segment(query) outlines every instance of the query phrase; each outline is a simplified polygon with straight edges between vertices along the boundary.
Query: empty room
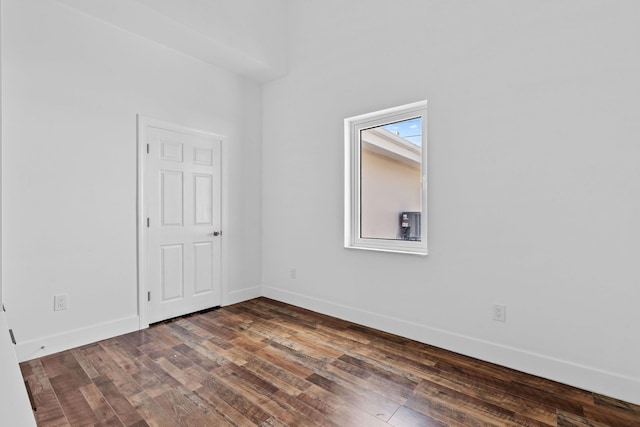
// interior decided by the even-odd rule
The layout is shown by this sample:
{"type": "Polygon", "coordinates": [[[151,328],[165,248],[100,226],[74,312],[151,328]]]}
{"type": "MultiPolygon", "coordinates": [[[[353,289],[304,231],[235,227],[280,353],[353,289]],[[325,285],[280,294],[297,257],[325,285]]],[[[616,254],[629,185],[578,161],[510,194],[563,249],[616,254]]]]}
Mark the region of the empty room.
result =
{"type": "Polygon", "coordinates": [[[640,1],[627,0],[0,0],[1,124],[0,426],[513,426],[640,426],[640,27],[640,1]]]}

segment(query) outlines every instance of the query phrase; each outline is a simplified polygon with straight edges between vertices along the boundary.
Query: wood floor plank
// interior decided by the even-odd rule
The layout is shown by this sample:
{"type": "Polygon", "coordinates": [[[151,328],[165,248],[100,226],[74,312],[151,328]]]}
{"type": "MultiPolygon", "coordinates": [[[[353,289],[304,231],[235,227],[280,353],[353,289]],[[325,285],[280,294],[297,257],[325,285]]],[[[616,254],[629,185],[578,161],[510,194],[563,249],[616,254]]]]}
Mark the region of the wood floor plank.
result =
{"type": "Polygon", "coordinates": [[[103,347],[98,344],[90,347],[84,351],[84,355],[93,368],[99,375],[99,376],[91,380],[95,382],[96,378],[100,378],[108,372],[114,369],[119,369],[117,364],[105,351],[103,347]]]}
{"type": "Polygon", "coordinates": [[[75,384],[79,386],[86,385],[91,383],[91,379],[77,360],[73,353],[74,352],[64,352],[61,354],[65,355],[62,362],[66,365],[67,370],[75,384]]]}
{"type": "Polygon", "coordinates": [[[214,337],[213,328],[201,327],[202,322],[198,322],[198,317],[194,316],[194,317],[185,318],[181,318],[172,323],[172,325],[177,325],[183,328],[192,334],[196,337],[201,341],[206,339],[210,339],[214,337]]]}
{"type": "MultiPolygon", "coordinates": [[[[606,424],[597,422],[578,415],[568,413],[563,411],[559,411],[557,417],[557,427],[607,427],[610,425],[606,424]]],[[[625,426],[623,423],[619,426],[625,426]]]]}
{"type": "Polygon", "coordinates": [[[201,316],[189,321],[209,333],[209,338],[215,337],[222,342],[229,342],[241,336],[239,333],[228,328],[222,327],[213,320],[205,316],[201,316]]]}
{"type": "Polygon", "coordinates": [[[131,353],[129,348],[121,345],[121,342],[117,341],[107,341],[99,343],[101,348],[115,364],[112,364],[112,368],[115,367],[123,370],[128,373],[135,374],[137,368],[134,362],[135,358],[143,354],[135,349],[134,350],[135,355],[131,353]]]}
{"type": "Polygon", "coordinates": [[[52,378],[57,376],[66,374],[68,370],[64,363],[63,357],[67,354],[64,352],[62,353],[58,353],[46,356],[40,359],[40,361],[48,377],[52,378]]]}
{"type": "Polygon", "coordinates": [[[216,343],[210,340],[206,340],[196,346],[195,348],[204,348],[217,356],[215,360],[219,360],[219,364],[223,366],[229,363],[234,363],[240,365],[245,363],[253,354],[239,347],[233,347],[226,349],[217,345],[216,343]]]}
{"type": "Polygon", "coordinates": [[[363,378],[365,374],[360,368],[351,366],[339,360],[326,367],[326,372],[335,375],[331,378],[334,380],[338,378],[351,384],[355,387],[374,393],[385,399],[402,405],[407,399],[413,395],[415,386],[411,388],[407,388],[400,385],[395,385],[378,378],[371,374],[363,378]]]}
{"type": "Polygon", "coordinates": [[[141,354],[137,353],[136,354],[134,349],[138,349],[138,348],[146,343],[153,341],[154,339],[149,333],[150,329],[136,331],[120,336],[118,341],[124,344],[121,345],[128,347],[126,348],[133,356],[137,357],[141,354]]]}
{"type": "Polygon", "coordinates": [[[223,366],[232,362],[226,358],[224,354],[220,354],[222,349],[214,344],[207,340],[200,344],[190,347],[195,351],[199,353],[213,362],[220,366],[223,366]]]}
{"type": "Polygon", "coordinates": [[[68,421],[56,394],[52,386],[40,359],[36,359],[22,364],[29,364],[32,375],[24,379],[28,381],[34,400],[34,404],[37,409],[34,414],[37,422],[40,425],[60,427],[69,425],[68,421]]]}
{"type": "Polygon", "coordinates": [[[214,376],[226,384],[230,388],[245,396],[258,406],[265,402],[270,396],[278,390],[276,386],[268,382],[263,380],[243,367],[233,364],[229,364],[219,368],[214,372],[214,376]]]}
{"type": "Polygon", "coordinates": [[[278,389],[283,390],[291,395],[295,395],[309,387],[311,384],[303,379],[259,357],[253,357],[243,365],[243,366],[257,376],[264,380],[276,385],[278,389]]]}
{"type": "Polygon", "coordinates": [[[610,411],[624,417],[629,417],[633,419],[640,420],[640,406],[631,404],[620,400],[597,394],[593,394],[594,406],[602,410],[610,411]]]}
{"type": "Polygon", "coordinates": [[[230,341],[231,344],[239,347],[251,353],[259,350],[264,348],[269,345],[268,340],[262,339],[263,340],[258,340],[253,337],[247,336],[239,336],[230,341]]]}
{"type": "Polygon", "coordinates": [[[411,357],[407,357],[399,352],[393,352],[379,348],[374,348],[367,346],[354,350],[350,355],[357,358],[366,358],[369,363],[379,366],[384,366],[393,371],[412,380],[417,381],[420,379],[427,378],[432,374],[438,370],[435,367],[436,362],[432,360],[423,359],[411,357]]]}
{"type": "Polygon", "coordinates": [[[307,368],[307,367],[295,360],[291,360],[285,357],[282,351],[272,346],[268,346],[260,350],[255,353],[256,356],[281,368],[300,378],[305,378],[313,373],[315,370],[307,368]]]}
{"type": "MultiPolygon", "coordinates": [[[[113,369],[107,372],[103,375],[110,380],[122,395],[127,396],[137,394],[143,391],[143,389],[141,385],[129,375],[129,373],[123,369],[113,369]]],[[[135,370],[133,373],[136,374],[135,370]]]]}
{"type": "Polygon", "coordinates": [[[334,394],[337,394],[349,404],[359,408],[385,421],[389,419],[401,405],[367,390],[359,388],[348,383],[348,381],[341,381],[338,377],[328,374],[323,375],[313,374],[307,380],[318,386],[334,394]]]}
{"type": "Polygon", "coordinates": [[[484,388],[489,387],[495,389],[508,389],[509,392],[525,400],[536,400],[542,405],[581,415],[583,412],[583,406],[582,395],[580,394],[578,399],[573,399],[562,393],[555,392],[550,388],[546,388],[544,382],[540,382],[538,378],[531,377],[532,381],[528,383],[519,382],[509,378],[508,373],[503,372],[497,373],[491,367],[485,366],[476,367],[463,363],[454,364],[448,361],[441,361],[435,366],[441,371],[441,375],[448,376],[461,380],[470,384],[474,384],[484,388]]]}
{"type": "Polygon", "coordinates": [[[196,394],[206,401],[219,412],[225,421],[226,424],[241,427],[251,427],[257,425],[244,415],[242,408],[231,404],[218,393],[215,386],[207,385],[195,391],[196,394]]]}
{"type": "Polygon", "coordinates": [[[289,427],[300,426],[407,426],[494,427],[517,426],[546,427],[640,427],[640,406],[581,390],[383,332],[265,298],[258,298],[246,302],[154,324],[148,329],[22,363],[20,367],[24,379],[29,383],[37,409],[35,415],[38,425],[47,427],[68,426],[170,427],[191,426],[289,427]]]}
{"type": "Polygon", "coordinates": [[[140,421],[142,418],[136,410],[109,379],[105,375],[97,378],[94,382],[102,394],[124,425],[128,426],[140,421]]]}
{"type": "Polygon", "coordinates": [[[392,417],[389,421],[389,424],[398,427],[412,427],[416,426],[435,427],[447,427],[447,425],[442,422],[408,408],[401,406],[392,417]]]}
{"type": "Polygon", "coordinates": [[[260,427],[289,427],[275,417],[270,417],[269,419],[264,422],[260,424],[260,427]]]}
{"type": "Polygon", "coordinates": [[[268,412],[273,414],[277,419],[286,425],[292,427],[316,426],[337,427],[343,425],[337,423],[323,415],[315,409],[295,397],[278,390],[270,396],[270,400],[265,406],[268,412]]]}
{"type": "Polygon", "coordinates": [[[430,382],[438,384],[449,389],[454,390],[468,396],[483,400],[514,412],[514,417],[523,419],[529,422],[536,420],[545,425],[554,425],[556,417],[556,408],[552,406],[544,404],[544,402],[533,402],[511,393],[510,387],[506,385],[503,387],[495,386],[491,383],[485,382],[479,386],[477,382],[469,381],[467,377],[459,378],[449,372],[444,373],[436,371],[424,379],[430,382]]]}
{"type": "Polygon", "coordinates": [[[356,426],[379,427],[384,427],[389,425],[382,418],[386,414],[372,414],[351,404],[341,396],[316,385],[312,385],[304,392],[298,395],[297,398],[335,422],[341,425],[356,426]]]}
{"type": "MultiPolygon", "coordinates": [[[[92,383],[87,385],[80,387],[80,391],[92,410],[98,422],[118,418],[114,411],[108,403],[95,384],[92,383]]],[[[121,425],[123,424],[118,421],[121,425]]]]}
{"type": "Polygon", "coordinates": [[[204,394],[207,400],[211,401],[211,394],[212,392],[230,406],[237,409],[243,416],[256,425],[258,425],[270,418],[270,414],[254,403],[246,396],[225,384],[224,382],[216,379],[215,381],[206,388],[202,388],[198,390],[198,395],[202,396],[204,394]]]}
{"type": "Polygon", "coordinates": [[[219,425],[224,421],[213,411],[202,410],[195,402],[176,390],[170,390],[155,399],[166,412],[171,414],[176,421],[177,425],[191,427],[199,427],[211,425],[219,425]]]}
{"type": "Polygon", "coordinates": [[[331,362],[328,360],[320,360],[306,353],[276,342],[271,342],[270,347],[274,349],[283,357],[299,365],[308,369],[313,372],[321,371],[331,362]]]}
{"type": "Polygon", "coordinates": [[[594,405],[585,405],[584,410],[585,415],[596,421],[609,423],[613,425],[617,424],[624,425],[631,427],[640,427],[640,406],[632,404],[605,396],[593,394],[594,405]]]}
{"type": "Polygon", "coordinates": [[[385,383],[394,385],[413,390],[418,385],[419,381],[414,379],[410,379],[403,375],[399,375],[391,370],[389,365],[380,366],[379,364],[375,364],[368,360],[363,358],[358,358],[345,354],[344,354],[336,359],[342,362],[357,368],[359,372],[366,373],[385,381],[385,383]]]}
{"type": "Polygon", "coordinates": [[[476,427],[500,427],[502,424],[490,421],[478,416],[454,403],[445,399],[441,399],[437,396],[433,396],[421,394],[416,394],[408,400],[405,406],[430,418],[448,425],[476,427]]]}
{"type": "Polygon", "coordinates": [[[85,372],[88,378],[92,380],[96,378],[100,375],[90,362],[85,355],[85,352],[80,349],[72,349],[71,352],[82,368],[85,372]]]}
{"type": "Polygon", "coordinates": [[[183,386],[188,390],[191,391],[195,390],[201,387],[202,385],[198,380],[191,375],[186,372],[182,369],[174,365],[168,360],[163,357],[157,360],[156,364],[161,368],[169,375],[174,378],[183,386]]]}
{"type": "Polygon", "coordinates": [[[206,340],[206,338],[202,337],[187,329],[186,329],[177,322],[171,322],[166,324],[166,327],[170,334],[172,335],[182,343],[189,345],[196,345],[206,340]]]}
{"type": "Polygon", "coordinates": [[[34,375],[33,370],[30,363],[22,363],[19,365],[22,377],[26,379],[27,378],[33,375],[34,375]]]}
{"type": "Polygon", "coordinates": [[[173,349],[204,369],[208,371],[215,369],[221,365],[203,355],[191,347],[190,347],[185,344],[180,344],[180,345],[173,347],[173,349]]]}
{"type": "Polygon", "coordinates": [[[615,426],[636,427],[640,427],[640,417],[634,414],[628,414],[624,415],[601,407],[598,408],[590,406],[585,406],[584,409],[583,415],[586,419],[603,424],[615,426]]]}
{"type": "Polygon", "coordinates": [[[144,347],[145,344],[161,343],[163,347],[172,347],[181,344],[183,341],[177,337],[173,336],[173,334],[168,333],[169,329],[168,323],[163,322],[151,326],[150,328],[146,330],[147,334],[150,338],[148,342],[141,346],[137,348],[144,347]]]}
{"type": "Polygon", "coordinates": [[[72,425],[89,425],[99,421],[88,403],[85,399],[79,388],[81,385],[76,384],[73,380],[71,374],[61,374],[50,379],[53,389],[58,397],[61,406],[68,421],[72,425]]]}
{"type": "Polygon", "coordinates": [[[326,334],[330,336],[336,336],[341,337],[350,341],[356,342],[366,346],[371,345],[372,341],[372,337],[369,336],[365,333],[359,331],[355,331],[349,328],[350,324],[344,327],[338,328],[334,328],[324,322],[316,326],[315,330],[321,333],[326,334]]]}
{"type": "MultiPolygon", "coordinates": [[[[472,396],[464,394],[434,382],[423,380],[416,390],[416,395],[421,395],[426,396],[431,399],[441,401],[456,407],[460,413],[464,413],[471,418],[484,422],[501,426],[515,426],[519,425],[538,426],[545,426],[545,424],[532,420],[522,420],[520,416],[515,412],[500,406],[472,396]]],[[[412,409],[420,410],[413,406],[412,409]]]]}
{"type": "Polygon", "coordinates": [[[163,393],[178,384],[176,380],[158,368],[154,361],[144,355],[132,360],[136,367],[135,371],[129,373],[132,379],[147,393],[153,397],[163,393]]]}

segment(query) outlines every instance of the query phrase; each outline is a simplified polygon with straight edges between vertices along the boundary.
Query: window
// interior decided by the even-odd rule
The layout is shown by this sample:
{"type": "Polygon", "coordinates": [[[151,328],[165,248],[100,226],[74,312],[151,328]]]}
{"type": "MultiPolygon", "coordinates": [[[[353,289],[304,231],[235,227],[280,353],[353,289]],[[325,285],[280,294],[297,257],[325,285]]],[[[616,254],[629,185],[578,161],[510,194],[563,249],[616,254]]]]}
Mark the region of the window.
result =
{"type": "Polygon", "coordinates": [[[426,100],[411,104],[345,119],[345,247],[372,250],[427,255],[426,186],[426,100]]]}

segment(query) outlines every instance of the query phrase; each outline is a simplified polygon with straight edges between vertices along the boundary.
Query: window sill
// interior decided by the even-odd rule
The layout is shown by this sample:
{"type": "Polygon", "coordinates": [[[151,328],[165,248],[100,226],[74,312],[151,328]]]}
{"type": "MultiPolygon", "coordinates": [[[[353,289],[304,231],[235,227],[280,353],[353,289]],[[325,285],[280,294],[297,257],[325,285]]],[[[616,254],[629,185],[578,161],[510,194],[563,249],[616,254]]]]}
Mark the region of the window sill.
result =
{"type": "Polygon", "coordinates": [[[374,246],[347,245],[345,245],[345,249],[352,249],[370,251],[403,254],[423,256],[427,256],[429,252],[425,249],[410,248],[393,248],[374,246]]]}

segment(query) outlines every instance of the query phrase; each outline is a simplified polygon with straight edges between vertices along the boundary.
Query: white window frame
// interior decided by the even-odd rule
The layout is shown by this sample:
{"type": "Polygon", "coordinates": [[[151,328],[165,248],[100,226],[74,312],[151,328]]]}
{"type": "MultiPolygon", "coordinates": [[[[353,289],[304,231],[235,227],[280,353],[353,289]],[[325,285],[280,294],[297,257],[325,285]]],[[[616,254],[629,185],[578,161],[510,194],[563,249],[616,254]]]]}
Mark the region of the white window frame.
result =
{"type": "Polygon", "coordinates": [[[417,102],[348,118],[344,120],[345,144],[345,191],[344,244],[345,248],[422,255],[427,255],[428,251],[427,240],[427,100],[417,102]],[[360,170],[361,164],[360,137],[363,130],[417,117],[422,117],[421,172],[421,241],[360,238],[361,222],[360,170]]]}

